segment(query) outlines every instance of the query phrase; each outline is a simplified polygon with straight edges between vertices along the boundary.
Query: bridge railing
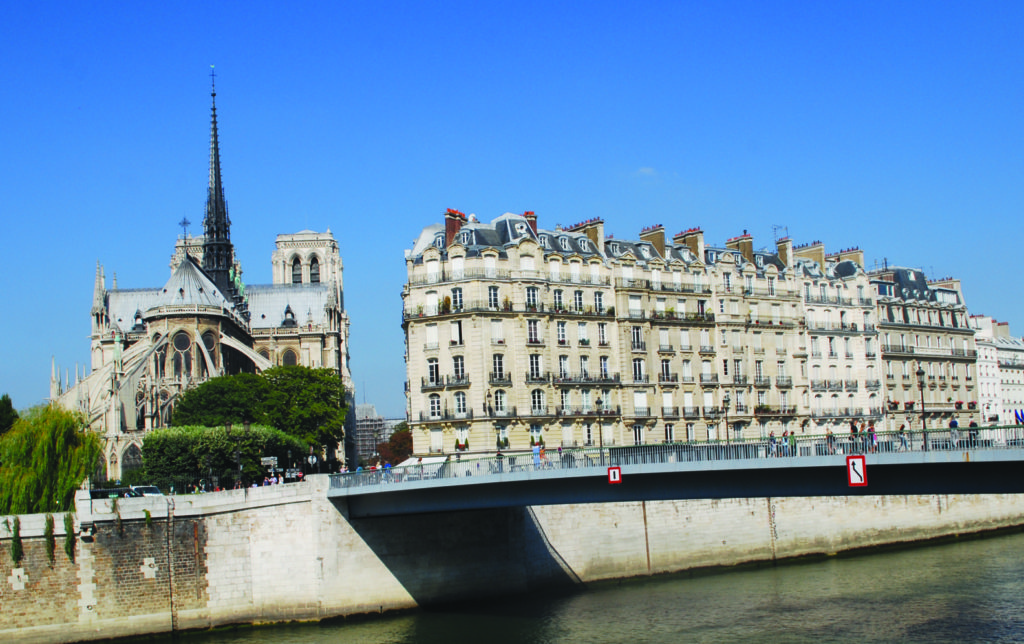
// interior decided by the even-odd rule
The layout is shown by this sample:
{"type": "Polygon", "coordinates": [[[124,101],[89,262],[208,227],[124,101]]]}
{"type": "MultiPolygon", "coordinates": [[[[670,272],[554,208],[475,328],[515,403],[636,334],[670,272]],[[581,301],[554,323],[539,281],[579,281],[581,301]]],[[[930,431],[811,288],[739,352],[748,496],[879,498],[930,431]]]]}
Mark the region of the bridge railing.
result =
{"type": "Polygon", "coordinates": [[[877,432],[874,437],[864,433],[839,433],[819,435],[800,435],[792,439],[782,436],[737,441],[673,442],[627,446],[572,448],[544,452],[543,456],[529,452],[509,452],[499,455],[452,455],[442,461],[331,475],[331,488],[342,489],[412,482],[464,479],[469,484],[471,477],[533,471],[594,469],[595,473],[611,466],[623,466],[706,461],[722,461],[859,454],[894,454],[915,451],[987,450],[1024,447],[1024,425],[1011,426],[921,430],[904,432],[877,432]]]}

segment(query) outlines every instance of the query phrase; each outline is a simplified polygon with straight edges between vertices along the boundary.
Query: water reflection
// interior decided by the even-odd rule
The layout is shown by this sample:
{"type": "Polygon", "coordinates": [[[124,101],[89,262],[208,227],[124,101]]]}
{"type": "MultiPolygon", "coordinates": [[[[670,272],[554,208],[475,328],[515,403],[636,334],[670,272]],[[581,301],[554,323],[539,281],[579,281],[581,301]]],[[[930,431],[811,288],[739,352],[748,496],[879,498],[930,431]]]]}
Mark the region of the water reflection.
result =
{"type": "Polygon", "coordinates": [[[632,642],[796,642],[1024,642],[1024,559],[1020,557],[1024,535],[1017,534],[904,551],[842,558],[692,577],[676,576],[593,585],[579,593],[561,597],[539,596],[496,599],[483,603],[445,607],[354,623],[249,629],[179,638],[189,644],[282,644],[300,643],[362,644],[487,642],[491,643],[632,642]]]}

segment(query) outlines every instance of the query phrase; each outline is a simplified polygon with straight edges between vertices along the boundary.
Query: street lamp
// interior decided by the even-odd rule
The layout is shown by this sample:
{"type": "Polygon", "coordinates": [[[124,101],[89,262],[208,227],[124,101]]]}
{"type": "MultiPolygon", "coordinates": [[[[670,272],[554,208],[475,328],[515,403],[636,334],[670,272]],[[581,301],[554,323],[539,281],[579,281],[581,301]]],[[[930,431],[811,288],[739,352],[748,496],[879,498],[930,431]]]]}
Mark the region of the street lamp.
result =
{"type": "Polygon", "coordinates": [[[915,374],[918,380],[919,387],[921,394],[921,402],[922,424],[924,442],[923,443],[923,449],[927,450],[926,418],[924,393],[925,385],[925,372],[919,362],[918,368],[915,374]]]}
{"type": "Polygon", "coordinates": [[[602,406],[603,402],[601,398],[597,397],[595,402],[598,416],[598,421],[597,421],[599,432],[599,447],[603,448],[603,423],[601,417],[603,410],[602,406]]]}
{"type": "Polygon", "coordinates": [[[724,424],[726,436],[726,441],[728,445],[729,442],[729,436],[730,432],[729,429],[728,415],[731,403],[731,398],[728,392],[726,392],[723,397],[723,406],[725,414],[725,424],[724,424]]]}

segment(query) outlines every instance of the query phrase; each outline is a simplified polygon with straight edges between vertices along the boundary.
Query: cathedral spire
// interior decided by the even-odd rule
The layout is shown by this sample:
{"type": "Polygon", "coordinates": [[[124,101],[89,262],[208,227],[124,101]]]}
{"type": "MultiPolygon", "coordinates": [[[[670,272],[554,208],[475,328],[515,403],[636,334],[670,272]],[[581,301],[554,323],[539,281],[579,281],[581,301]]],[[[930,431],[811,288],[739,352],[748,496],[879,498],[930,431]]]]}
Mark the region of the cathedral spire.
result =
{"type": "Polygon", "coordinates": [[[226,298],[231,299],[234,291],[229,272],[234,263],[233,248],[230,239],[230,222],[222,184],[216,107],[215,74],[211,65],[211,124],[209,174],[208,192],[204,222],[203,267],[211,279],[226,298]]]}

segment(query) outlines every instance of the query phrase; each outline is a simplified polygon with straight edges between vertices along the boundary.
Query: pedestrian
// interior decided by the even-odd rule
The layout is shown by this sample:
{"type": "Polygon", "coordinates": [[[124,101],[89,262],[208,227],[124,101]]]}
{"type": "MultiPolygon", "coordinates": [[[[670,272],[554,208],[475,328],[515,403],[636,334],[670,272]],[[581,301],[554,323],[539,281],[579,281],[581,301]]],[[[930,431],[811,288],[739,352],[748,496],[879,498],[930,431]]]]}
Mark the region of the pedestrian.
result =
{"type": "Polygon", "coordinates": [[[777,446],[776,437],[774,431],[771,431],[769,438],[769,456],[774,457],[777,455],[777,446]]]}
{"type": "Polygon", "coordinates": [[[789,456],[794,457],[798,455],[795,435],[795,431],[789,432],[789,456]]]}
{"type": "Polygon", "coordinates": [[[870,447],[870,451],[873,453],[878,451],[878,439],[875,426],[873,421],[871,421],[868,431],[869,435],[870,447]]]}
{"type": "Polygon", "coordinates": [[[910,449],[908,445],[908,439],[906,431],[906,424],[901,424],[898,433],[900,444],[899,451],[907,451],[910,449]]]}
{"type": "Polygon", "coordinates": [[[826,444],[828,453],[832,455],[836,454],[835,445],[835,439],[830,426],[826,430],[826,444]]]}
{"type": "Polygon", "coordinates": [[[949,421],[950,435],[950,439],[951,447],[955,449],[958,447],[959,438],[958,423],[956,417],[954,417],[949,421]]]}
{"type": "Polygon", "coordinates": [[[971,420],[969,424],[969,428],[968,432],[970,447],[977,447],[978,441],[979,429],[979,425],[975,420],[971,420]]]}

